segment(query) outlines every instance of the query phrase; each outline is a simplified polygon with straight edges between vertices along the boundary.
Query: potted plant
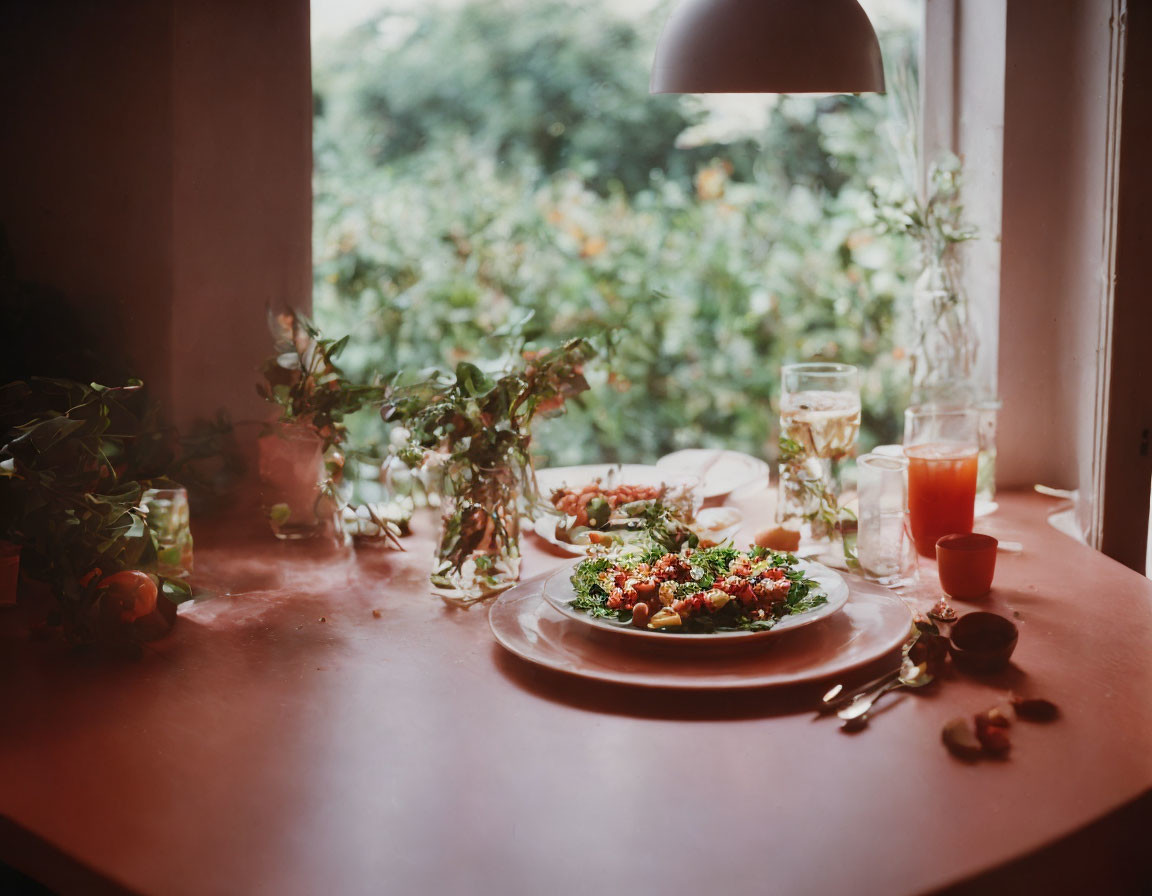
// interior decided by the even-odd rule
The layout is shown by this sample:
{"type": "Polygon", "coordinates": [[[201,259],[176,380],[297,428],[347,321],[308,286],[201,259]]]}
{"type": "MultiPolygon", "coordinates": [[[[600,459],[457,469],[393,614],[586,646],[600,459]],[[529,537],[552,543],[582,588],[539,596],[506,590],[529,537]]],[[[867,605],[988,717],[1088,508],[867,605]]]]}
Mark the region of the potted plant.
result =
{"type": "Polygon", "coordinates": [[[173,459],[168,434],[158,425],[155,409],[144,402],[139,382],[115,388],[64,380],[37,379],[10,383],[0,389],[0,538],[20,547],[20,572],[32,588],[44,595],[48,605],[44,619],[49,627],[59,627],[72,642],[130,645],[165,634],[175,619],[175,605],[191,595],[189,587],[183,580],[156,574],[156,539],[147,524],[142,498],[148,488],[176,485],[162,475],[173,459]]]}

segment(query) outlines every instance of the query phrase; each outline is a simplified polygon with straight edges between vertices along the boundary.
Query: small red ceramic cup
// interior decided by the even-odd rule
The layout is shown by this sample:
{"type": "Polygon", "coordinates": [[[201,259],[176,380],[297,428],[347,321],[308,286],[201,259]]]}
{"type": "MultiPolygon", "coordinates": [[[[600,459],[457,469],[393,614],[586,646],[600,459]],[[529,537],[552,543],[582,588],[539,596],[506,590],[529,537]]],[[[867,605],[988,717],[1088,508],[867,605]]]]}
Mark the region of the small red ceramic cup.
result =
{"type": "Polygon", "coordinates": [[[998,542],[994,537],[977,533],[945,535],[936,541],[936,549],[939,577],[942,589],[949,597],[960,599],[970,599],[983,596],[990,591],[994,575],[998,542]]]}

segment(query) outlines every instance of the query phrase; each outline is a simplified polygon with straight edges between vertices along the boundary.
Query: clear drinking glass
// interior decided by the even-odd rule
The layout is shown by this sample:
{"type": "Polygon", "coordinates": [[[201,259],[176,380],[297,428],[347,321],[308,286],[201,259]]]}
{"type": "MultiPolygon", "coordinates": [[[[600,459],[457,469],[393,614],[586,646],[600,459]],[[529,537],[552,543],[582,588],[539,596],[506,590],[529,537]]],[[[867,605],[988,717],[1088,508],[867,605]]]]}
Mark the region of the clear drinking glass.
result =
{"type": "Polygon", "coordinates": [[[916,554],[907,520],[907,478],[908,460],[902,457],[872,453],[859,458],[857,463],[859,515],[856,548],[861,571],[867,578],[888,586],[906,585],[914,583],[918,575],[916,554]]]}
{"type": "Polygon", "coordinates": [[[908,496],[911,530],[919,555],[935,558],[935,542],[944,535],[971,532],[973,527],[977,472],[979,413],[976,409],[943,409],[937,406],[924,405],[910,408],[905,412],[904,451],[909,461],[908,478],[908,496]]]}
{"type": "Polygon", "coordinates": [[[841,462],[854,454],[859,429],[861,409],[858,372],[853,365],[831,363],[806,363],[783,366],[780,423],[779,491],[777,505],[777,522],[799,518],[810,525],[812,538],[830,538],[839,519],[841,462]]]}
{"type": "Polygon", "coordinates": [[[977,404],[976,409],[979,415],[978,430],[978,470],[977,475],[976,510],[977,516],[992,512],[995,508],[995,472],[997,451],[996,444],[998,413],[1002,406],[1000,399],[988,399],[977,404]]]}
{"type": "Polygon", "coordinates": [[[155,534],[157,550],[157,574],[167,577],[186,577],[191,573],[193,561],[193,542],[191,533],[187,492],[183,487],[169,488],[152,488],[144,492],[142,502],[147,509],[147,526],[155,534]]]}

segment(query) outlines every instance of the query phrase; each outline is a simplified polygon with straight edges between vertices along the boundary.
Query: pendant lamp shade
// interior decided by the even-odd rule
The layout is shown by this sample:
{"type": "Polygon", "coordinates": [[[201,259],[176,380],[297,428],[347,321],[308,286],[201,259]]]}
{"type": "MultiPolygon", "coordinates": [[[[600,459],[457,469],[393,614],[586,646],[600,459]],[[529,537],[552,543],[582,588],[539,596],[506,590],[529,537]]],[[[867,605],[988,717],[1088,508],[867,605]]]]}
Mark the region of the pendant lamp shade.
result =
{"type": "Polygon", "coordinates": [[[841,93],[884,92],[885,86],[879,42],[866,14],[856,0],[682,0],[667,22],[657,48],[650,85],[650,93],[841,93]]]}

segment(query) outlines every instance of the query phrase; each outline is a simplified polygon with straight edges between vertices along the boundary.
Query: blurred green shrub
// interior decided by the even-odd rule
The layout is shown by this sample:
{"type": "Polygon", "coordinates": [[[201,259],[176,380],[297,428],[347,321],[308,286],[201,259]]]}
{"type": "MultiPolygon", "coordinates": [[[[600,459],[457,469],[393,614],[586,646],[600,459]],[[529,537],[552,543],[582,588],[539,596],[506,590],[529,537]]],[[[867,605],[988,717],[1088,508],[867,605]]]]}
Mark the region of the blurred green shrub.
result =
{"type": "MultiPolygon", "coordinates": [[[[551,464],[607,460],[649,461],[674,448],[719,444],[771,458],[780,364],[800,360],[839,360],[863,366],[864,445],[898,438],[898,417],[907,396],[907,369],[898,337],[898,312],[912,263],[907,243],[869,227],[869,185],[898,179],[885,97],[779,97],[761,123],[733,125],[698,98],[648,96],[648,65],[662,10],[633,22],[598,2],[477,2],[384,15],[315,55],[315,318],[328,334],[353,334],[341,361],[351,375],[497,356],[513,336],[546,344],[606,327],[617,344],[607,369],[589,371],[593,387],[567,415],[540,425],[536,443],[551,464]]],[[[906,29],[882,33],[888,59],[911,59],[916,35],[906,29]]],[[[380,438],[378,420],[352,421],[354,441],[380,438]]]]}

